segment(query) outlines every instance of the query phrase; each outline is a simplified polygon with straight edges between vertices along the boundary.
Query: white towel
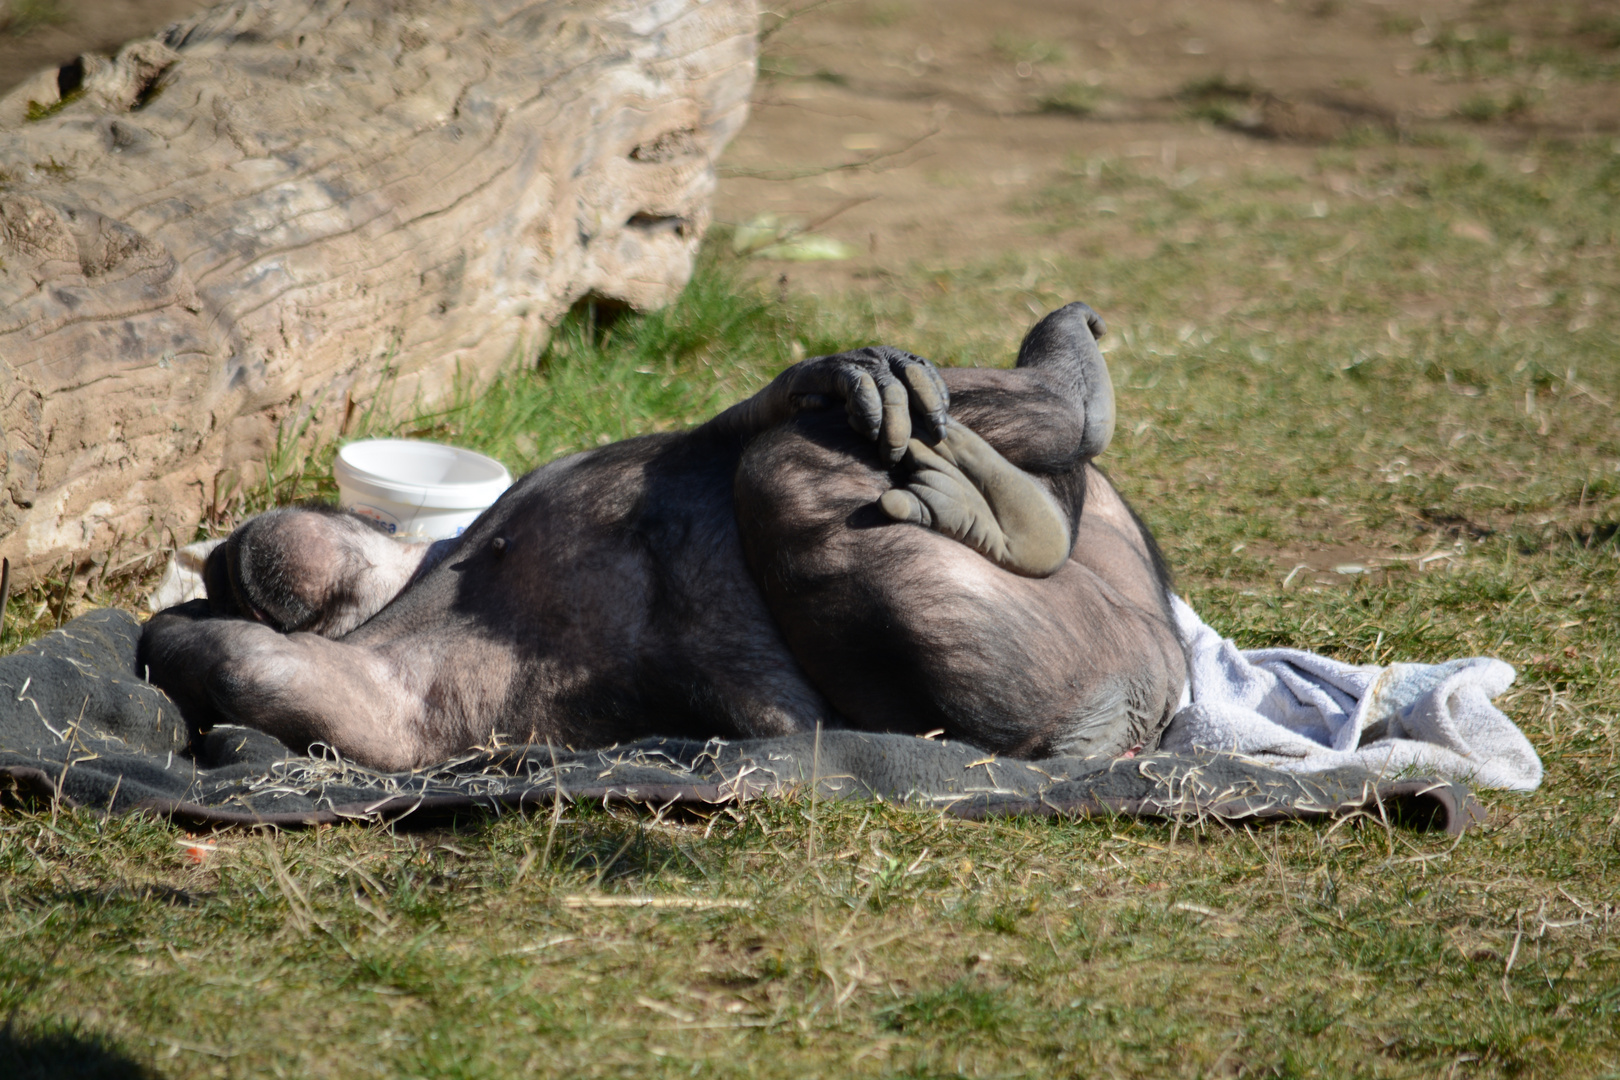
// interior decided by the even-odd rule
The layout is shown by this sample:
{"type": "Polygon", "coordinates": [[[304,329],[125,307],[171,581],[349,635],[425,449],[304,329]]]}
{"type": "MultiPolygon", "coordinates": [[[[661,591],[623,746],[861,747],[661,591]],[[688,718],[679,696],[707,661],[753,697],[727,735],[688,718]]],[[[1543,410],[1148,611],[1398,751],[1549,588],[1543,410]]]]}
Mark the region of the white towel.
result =
{"type": "Polygon", "coordinates": [[[203,572],[208,554],[224,540],[213,539],[194,543],[178,549],[173,554],[154,592],[147,600],[148,609],[154,614],[167,608],[195,599],[206,598],[206,587],[203,572]]]}
{"type": "Polygon", "coordinates": [[[1441,664],[1352,665],[1300,650],[1277,648],[1244,651],[1212,629],[1178,596],[1171,600],[1188,651],[1191,682],[1190,701],[1175,715],[1160,744],[1166,750],[1201,748],[1234,752],[1292,772],[1315,772],[1351,764],[1383,776],[1416,772],[1486,787],[1534,791],[1544,775],[1540,759],[1526,737],[1491,701],[1515,680],[1514,667],[1494,658],[1460,659],[1441,664]]]}

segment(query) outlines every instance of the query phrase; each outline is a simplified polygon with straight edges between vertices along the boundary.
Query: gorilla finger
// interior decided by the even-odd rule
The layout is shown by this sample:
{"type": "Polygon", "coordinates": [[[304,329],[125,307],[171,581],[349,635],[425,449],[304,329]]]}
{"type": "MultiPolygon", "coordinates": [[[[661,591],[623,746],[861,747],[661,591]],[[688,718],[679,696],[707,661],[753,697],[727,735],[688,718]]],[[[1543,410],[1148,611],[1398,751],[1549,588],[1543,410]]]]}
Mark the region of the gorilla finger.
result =
{"type": "Polygon", "coordinates": [[[879,501],[880,508],[894,521],[917,524],[926,527],[933,527],[933,517],[931,511],[912,493],[903,489],[891,489],[884,492],[879,501]]]}
{"type": "Polygon", "coordinates": [[[889,465],[897,464],[905,455],[911,436],[911,420],[909,400],[904,386],[894,381],[887,381],[881,387],[883,407],[879,447],[882,458],[889,465]]]}
{"type": "Polygon", "coordinates": [[[907,456],[911,464],[919,470],[950,467],[950,463],[939,454],[936,447],[932,447],[917,438],[913,437],[907,444],[907,456]]]}
{"type": "Polygon", "coordinates": [[[882,400],[872,376],[866,372],[855,368],[845,368],[841,375],[845,398],[846,411],[853,429],[865,438],[875,441],[880,436],[882,415],[882,400]]]}
{"type": "Polygon", "coordinates": [[[949,393],[942,377],[934,366],[921,360],[905,365],[900,373],[920,411],[928,420],[931,434],[936,440],[942,436],[943,430],[948,421],[949,393]]]}

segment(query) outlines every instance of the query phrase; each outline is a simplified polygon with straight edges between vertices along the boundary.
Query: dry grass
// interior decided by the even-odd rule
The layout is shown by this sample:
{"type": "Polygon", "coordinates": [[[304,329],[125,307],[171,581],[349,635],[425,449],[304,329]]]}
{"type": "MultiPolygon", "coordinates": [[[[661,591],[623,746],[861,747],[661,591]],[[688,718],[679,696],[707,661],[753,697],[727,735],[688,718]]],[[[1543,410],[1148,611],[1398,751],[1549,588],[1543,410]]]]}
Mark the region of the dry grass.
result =
{"type": "Polygon", "coordinates": [[[465,834],[403,835],[349,828],[278,837],[214,836],[198,867],[166,826],[66,816],[53,832],[16,816],[5,826],[6,901],[31,946],[4,960],[17,1047],[60,1036],[64,1022],[165,1075],[512,1075],[516,1063],[554,1075],[924,1075],[1133,1074],[1430,1075],[1460,1062],[1487,1073],[1600,1075],[1613,1067],[1617,959],[1614,851],[1578,814],[1519,808],[1457,843],[1388,832],[1375,821],[1246,831],[1114,823],[1004,822],[976,825],[880,806],[818,805],[788,801],[733,809],[710,820],[669,821],[580,807],[565,814],[550,862],[528,860],[544,820],[507,819],[465,834]],[[597,897],[655,897],[649,906],[591,903],[597,897]]]}

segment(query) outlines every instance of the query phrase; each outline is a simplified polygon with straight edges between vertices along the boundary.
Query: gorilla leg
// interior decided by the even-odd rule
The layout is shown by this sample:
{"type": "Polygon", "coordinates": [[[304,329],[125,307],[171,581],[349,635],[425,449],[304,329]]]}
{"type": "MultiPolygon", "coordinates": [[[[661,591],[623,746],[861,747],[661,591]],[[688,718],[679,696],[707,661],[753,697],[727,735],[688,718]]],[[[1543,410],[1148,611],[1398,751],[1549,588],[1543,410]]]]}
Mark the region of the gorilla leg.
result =
{"type": "Polygon", "coordinates": [[[421,710],[396,667],[374,653],[310,634],[283,635],[265,625],[245,620],[201,617],[194,604],[169,609],[150,620],[140,642],[136,665],[177,702],[194,729],[204,730],[216,723],[235,723],[265,731],[299,751],[318,743],[339,749],[348,758],[387,768],[408,768],[420,755],[414,731],[421,710]]]}
{"type": "MultiPolygon", "coordinates": [[[[1114,754],[1155,743],[1179,701],[1187,672],[1147,538],[1103,476],[1085,466],[1086,512],[1078,522],[1074,553],[1048,578],[1020,577],[943,534],[917,525],[893,523],[878,504],[895,482],[872,462],[871,448],[831,414],[805,414],[751,443],[738,470],[735,497],[747,563],[796,658],[814,685],[848,721],[863,729],[920,732],[935,729],[993,751],[1025,756],[1053,753],[1114,754]]],[[[1074,489],[1074,477],[1056,487],[1074,489]]]]}

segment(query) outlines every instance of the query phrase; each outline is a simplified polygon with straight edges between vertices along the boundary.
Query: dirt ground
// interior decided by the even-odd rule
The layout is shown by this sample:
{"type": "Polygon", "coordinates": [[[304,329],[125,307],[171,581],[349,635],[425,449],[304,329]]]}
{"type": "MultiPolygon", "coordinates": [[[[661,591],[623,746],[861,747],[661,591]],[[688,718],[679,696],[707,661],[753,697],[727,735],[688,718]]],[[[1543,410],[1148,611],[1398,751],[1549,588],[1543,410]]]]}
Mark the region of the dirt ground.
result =
{"type": "MultiPolygon", "coordinates": [[[[1506,147],[1545,135],[1620,131],[1620,83],[1567,77],[1572,66],[1615,65],[1620,52],[1620,9],[1613,2],[1308,0],[1006,0],[797,0],[761,17],[767,35],[752,120],[728,153],[717,203],[717,220],[737,226],[769,220],[836,239],[856,258],[782,265],[792,287],[817,291],[875,287],[888,273],[918,264],[954,265],[1032,244],[1029,215],[1015,209],[1017,198],[1049,180],[1054,170],[1088,157],[1132,158],[1174,173],[1266,168],[1307,175],[1317,147],[1362,132],[1381,137],[1408,138],[1434,125],[1460,124],[1506,147]]],[[[51,16],[24,30],[0,30],[0,92],[34,69],[156,29],[200,6],[192,0],[0,0],[0,8],[51,16]]]]}
{"type": "Polygon", "coordinates": [[[1134,158],[1175,173],[1252,169],[1308,174],[1318,147],[1357,133],[1400,138],[1436,124],[1458,123],[1459,112],[1487,113],[1492,89],[1508,100],[1534,100],[1533,107],[1466,125],[1507,146],[1545,133],[1610,132],[1620,127],[1620,94],[1613,83],[1570,84],[1545,64],[1520,88],[1512,76],[1464,78],[1436,62],[1435,40],[1465,44],[1518,30],[1507,50],[1608,50],[1620,39],[1599,39],[1607,6],[1263,0],[1145,0],[1133,3],[1043,0],[990,4],[968,0],[867,0],[811,7],[768,39],[752,121],[733,146],[719,204],[719,219],[740,222],[772,210],[864,250],[869,258],[799,269],[792,276],[812,288],[854,283],[904,262],[954,264],[1029,244],[1030,217],[1013,209],[1018,197],[1049,181],[1054,170],[1084,158],[1134,158]],[[1210,120],[1211,97],[1232,106],[1220,123],[1210,120]]]}

